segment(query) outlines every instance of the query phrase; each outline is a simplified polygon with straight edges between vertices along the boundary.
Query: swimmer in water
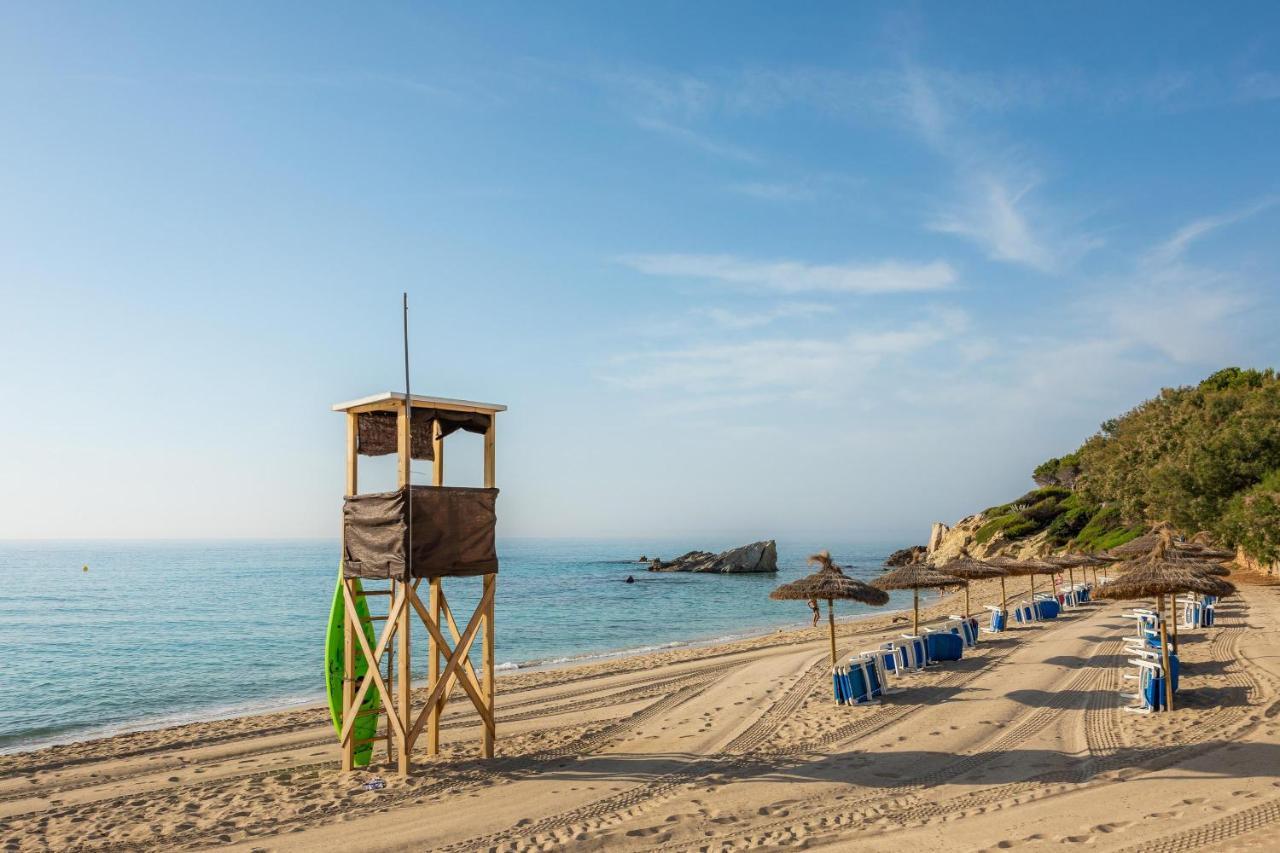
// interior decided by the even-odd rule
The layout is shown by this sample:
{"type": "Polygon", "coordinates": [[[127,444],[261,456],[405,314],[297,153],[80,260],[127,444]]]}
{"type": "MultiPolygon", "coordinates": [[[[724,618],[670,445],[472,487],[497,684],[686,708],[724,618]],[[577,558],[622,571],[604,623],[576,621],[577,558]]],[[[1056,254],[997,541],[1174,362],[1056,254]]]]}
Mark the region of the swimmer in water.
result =
{"type": "Polygon", "coordinates": [[[625,583],[630,584],[635,583],[635,580],[633,576],[629,575],[628,575],[625,581],[625,583]]]}

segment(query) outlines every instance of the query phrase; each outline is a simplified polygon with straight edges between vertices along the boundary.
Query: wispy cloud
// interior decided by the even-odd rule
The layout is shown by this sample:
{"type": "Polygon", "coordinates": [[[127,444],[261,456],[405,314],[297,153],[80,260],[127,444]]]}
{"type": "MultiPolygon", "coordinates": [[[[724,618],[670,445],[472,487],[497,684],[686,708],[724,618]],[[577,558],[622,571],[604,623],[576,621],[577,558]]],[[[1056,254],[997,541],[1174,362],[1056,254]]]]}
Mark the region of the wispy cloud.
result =
{"type": "Polygon", "coordinates": [[[1257,305],[1259,284],[1234,269],[1188,261],[1186,255],[1190,246],[1215,231],[1244,221],[1274,207],[1280,199],[1267,197],[1226,213],[1198,218],[1185,225],[1138,258],[1130,274],[1108,283],[1107,292],[1094,303],[1120,341],[1158,351],[1175,362],[1187,364],[1210,364],[1230,359],[1244,348],[1248,336],[1243,322],[1247,312],[1257,305]]]}
{"type": "Polygon", "coordinates": [[[1159,266],[1172,264],[1180,259],[1191,244],[1214,231],[1250,218],[1276,205],[1279,200],[1272,195],[1238,209],[1223,214],[1197,219],[1179,229],[1168,239],[1153,249],[1146,259],[1146,264],[1150,266],[1159,266]]]}
{"type": "Polygon", "coordinates": [[[707,280],[746,287],[785,292],[817,292],[871,294],[938,291],[950,287],[958,277],[951,265],[945,262],[915,263],[891,260],[870,264],[814,264],[791,260],[760,261],[732,255],[684,254],[634,254],[618,258],[619,262],[646,275],[707,280]]]}
{"type": "Polygon", "coordinates": [[[678,392],[728,400],[747,399],[758,400],[761,394],[794,398],[837,397],[850,390],[886,359],[908,357],[953,338],[968,327],[969,317],[963,310],[953,308],[932,310],[927,318],[896,328],[876,330],[854,329],[835,336],[814,335],[764,338],[747,342],[720,343],[638,352],[615,358],[607,380],[631,390],[678,392]]]}
{"type": "Polygon", "coordinates": [[[697,309],[694,314],[709,321],[718,328],[733,330],[741,330],[759,328],[770,325],[781,320],[810,317],[818,315],[834,313],[835,307],[829,304],[806,302],[787,302],[753,311],[739,310],[717,307],[697,309]]]}
{"type": "Polygon", "coordinates": [[[1025,266],[1046,273],[1060,272],[1084,254],[1101,246],[1104,242],[1098,235],[1070,229],[1061,221],[1062,216],[1033,203],[1036,182],[1028,178],[1014,184],[1006,177],[988,173],[961,179],[957,197],[925,224],[932,230],[962,237],[973,242],[993,260],[1025,266]]]}
{"type": "Polygon", "coordinates": [[[634,119],[637,125],[643,128],[663,135],[708,154],[745,163],[759,163],[762,158],[754,152],[744,147],[731,143],[723,142],[707,134],[663,119],[650,116],[639,116],[634,119]]]}
{"type": "Polygon", "coordinates": [[[810,201],[818,196],[812,187],[798,184],[782,182],[745,182],[730,185],[729,190],[738,194],[767,201],[786,202],[810,201]]]}

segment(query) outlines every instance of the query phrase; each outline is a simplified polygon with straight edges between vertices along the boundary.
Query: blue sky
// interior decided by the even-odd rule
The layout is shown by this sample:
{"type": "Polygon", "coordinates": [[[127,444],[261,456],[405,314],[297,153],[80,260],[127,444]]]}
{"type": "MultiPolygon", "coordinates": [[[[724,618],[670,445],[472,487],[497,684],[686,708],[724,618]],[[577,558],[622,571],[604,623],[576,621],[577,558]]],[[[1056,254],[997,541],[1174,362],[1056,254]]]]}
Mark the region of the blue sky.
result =
{"type": "MultiPolygon", "coordinates": [[[[1026,490],[1029,470],[1164,385],[1191,383],[1225,364],[1276,365],[1280,204],[1280,16],[1271,5],[1023,4],[601,4],[144,4],[7,4],[0,13],[0,384],[6,489],[0,495],[0,537],[336,536],[342,483],[342,423],[329,404],[400,385],[399,296],[410,291],[415,391],[508,403],[499,431],[502,534],[682,536],[922,541],[932,520],[952,520],[1026,490]]],[[[475,482],[479,447],[467,437],[449,451],[451,483],[475,482]]],[[[389,468],[370,465],[369,486],[387,485],[389,468]]]]}

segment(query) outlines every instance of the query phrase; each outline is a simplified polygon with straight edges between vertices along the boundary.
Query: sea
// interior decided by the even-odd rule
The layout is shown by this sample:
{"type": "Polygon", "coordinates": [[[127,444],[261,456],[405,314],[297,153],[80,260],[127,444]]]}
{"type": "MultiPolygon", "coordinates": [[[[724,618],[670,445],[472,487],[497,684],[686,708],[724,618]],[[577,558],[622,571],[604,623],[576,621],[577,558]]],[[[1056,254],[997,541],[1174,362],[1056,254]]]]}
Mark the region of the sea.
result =
{"type": "MultiPolygon", "coordinates": [[[[0,541],[0,658],[0,752],[11,752],[116,733],[226,717],[323,701],[324,638],[338,567],[339,543],[327,540],[109,541],[0,541]]],[[[670,559],[692,549],[720,551],[743,543],[710,541],[500,538],[495,643],[499,674],[743,637],[810,622],[806,603],[770,601],[772,588],[810,572],[804,557],[823,546],[850,575],[869,581],[898,543],[853,544],[778,541],[778,575],[715,575],[647,572],[640,556],[670,559]]],[[[467,619],[479,598],[479,578],[446,580],[446,593],[458,621],[467,619]]],[[[426,663],[425,630],[414,631],[415,678],[426,663]]],[[[864,616],[873,609],[850,602],[837,602],[838,617],[864,616]]],[[[910,593],[898,592],[885,609],[910,607],[910,593]]]]}

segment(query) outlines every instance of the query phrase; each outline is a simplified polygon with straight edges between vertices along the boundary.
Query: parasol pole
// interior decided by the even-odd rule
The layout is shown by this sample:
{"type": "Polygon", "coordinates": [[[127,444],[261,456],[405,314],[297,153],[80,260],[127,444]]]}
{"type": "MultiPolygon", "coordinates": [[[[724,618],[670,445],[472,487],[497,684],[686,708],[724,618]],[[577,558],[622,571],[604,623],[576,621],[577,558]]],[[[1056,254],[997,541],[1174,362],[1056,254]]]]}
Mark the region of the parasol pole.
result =
{"type": "Polygon", "coordinates": [[[965,594],[965,615],[966,619],[970,617],[970,585],[967,579],[964,586],[965,594]]]}
{"type": "Polygon", "coordinates": [[[1000,578],[1001,589],[1002,593],[1002,603],[1001,607],[1002,611],[1006,611],[1006,619],[1007,617],[1007,593],[1005,583],[1005,578],[1002,574],[1000,578]]]}
{"type": "Polygon", "coordinates": [[[837,655],[835,635],[834,615],[833,606],[833,599],[828,598],[828,610],[830,637],[831,653],[832,666],[835,667],[837,663],[837,655]]]}
{"type": "Polygon", "coordinates": [[[1161,648],[1164,673],[1164,682],[1166,706],[1167,711],[1173,711],[1173,697],[1172,676],[1166,625],[1163,616],[1163,606],[1164,596],[1160,595],[1159,599],[1161,648]]]}
{"type": "Polygon", "coordinates": [[[919,587],[913,587],[913,608],[914,612],[913,629],[913,635],[919,635],[919,587]]]}

